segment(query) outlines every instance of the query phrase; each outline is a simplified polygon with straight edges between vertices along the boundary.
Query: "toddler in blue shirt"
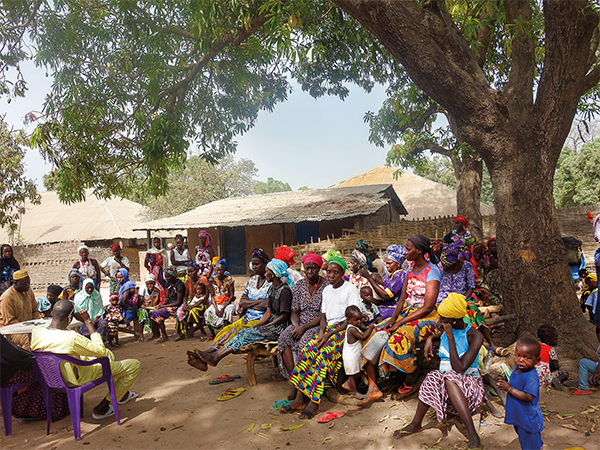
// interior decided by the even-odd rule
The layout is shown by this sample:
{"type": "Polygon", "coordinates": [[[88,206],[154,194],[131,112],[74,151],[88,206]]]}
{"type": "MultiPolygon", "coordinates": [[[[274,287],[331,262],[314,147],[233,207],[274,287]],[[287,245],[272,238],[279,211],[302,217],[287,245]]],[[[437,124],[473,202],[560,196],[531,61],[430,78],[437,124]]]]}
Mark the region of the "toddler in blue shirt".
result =
{"type": "Polygon", "coordinates": [[[498,381],[498,387],[508,392],[505,408],[505,423],[513,425],[518,435],[520,445],[522,450],[540,450],[543,444],[540,432],[545,428],[541,409],[539,405],[539,395],[540,381],[535,366],[540,360],[540,354],[541,348],[538,342],[530,338],[520,338],[516,345],[515,354],[515,366],[508,382],[504,381],[498,381]]]}

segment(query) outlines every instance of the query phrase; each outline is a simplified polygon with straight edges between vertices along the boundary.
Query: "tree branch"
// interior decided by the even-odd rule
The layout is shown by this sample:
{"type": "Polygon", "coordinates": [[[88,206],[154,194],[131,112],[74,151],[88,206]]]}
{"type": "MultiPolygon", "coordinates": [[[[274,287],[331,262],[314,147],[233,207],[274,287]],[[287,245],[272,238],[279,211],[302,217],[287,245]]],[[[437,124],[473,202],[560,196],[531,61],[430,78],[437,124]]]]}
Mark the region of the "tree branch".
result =
{"type": "Polygon", "coordinates": [[[480,68],[483,68],[486,60],[487,53],[491,40],[493,29],[486,23],[491,20],[492,16],[493,5],[489,2],[486,2],[483,13],[480,19],[481,25],[477,37],[478,44],[475,45],[475,49],[477,54],[477,63],[480,68]]]}
{"type": "Polygon", "coordinates": [[[421,129],[432,115],[438,113],[443,112],[443,109],[439,105],[434,102],[432,102],[424,112],[418,116],[408,123],[401,127],[399,127],[399,131],[402,132],[406,131],[409,128],[417,130],[421,129]]]}
{"type": "Polygon", "coordinates": [[[504,90],[507,98],[510,112],[516,117],[528,117],[533,104],[533,85],[535,74],[535,46],[531,30],[532,10],[528,2],[517,0],[505,1],[506,21],[512,41],[511,52],[511,60],[512,64],[508,82],[504,90]]]}

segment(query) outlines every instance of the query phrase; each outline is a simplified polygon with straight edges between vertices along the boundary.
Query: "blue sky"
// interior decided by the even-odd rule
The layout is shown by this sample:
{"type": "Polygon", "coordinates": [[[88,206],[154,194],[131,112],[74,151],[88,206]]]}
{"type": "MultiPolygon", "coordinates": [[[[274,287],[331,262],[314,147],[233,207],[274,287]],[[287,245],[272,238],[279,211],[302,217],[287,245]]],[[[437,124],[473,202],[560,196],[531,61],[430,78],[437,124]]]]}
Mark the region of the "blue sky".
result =
{"type": "MultiPolygon", "coordinates": [[[[288,182],[293,190],[305,185],[311,188],[326,187],[384,164],[387,149],[376,147],[368,141],[368,127],[362,119],[367,111],[377,111],[385,98],[384,88],[380,85],[368,94],[358,87],[351,87],[351,94],[343,101],[335,97],[312,98],[296,85],[287,102],[277,105],[272,113],[262,111],[254,128],[238,139],[237,157],[251,159],[259,170],[258,179],[265,181],[269,177],[288,182]]],[[[9,105],[3,100],[0,109],[0,114],[6,114],[7,122],[17,128],[23,128],[23,118],[29,111],[41,111],[44,97],[49,90],[53,79],[45,76],[45,70],[36,68],[32,63],[23,64],[23,71],[29,87],[25,98],[14,99],[9,105]]],[[[42,176],[53,168],[34,150],[29,150],[25,159],[27,177],[35,179],[42,190],[42,176]]]]}

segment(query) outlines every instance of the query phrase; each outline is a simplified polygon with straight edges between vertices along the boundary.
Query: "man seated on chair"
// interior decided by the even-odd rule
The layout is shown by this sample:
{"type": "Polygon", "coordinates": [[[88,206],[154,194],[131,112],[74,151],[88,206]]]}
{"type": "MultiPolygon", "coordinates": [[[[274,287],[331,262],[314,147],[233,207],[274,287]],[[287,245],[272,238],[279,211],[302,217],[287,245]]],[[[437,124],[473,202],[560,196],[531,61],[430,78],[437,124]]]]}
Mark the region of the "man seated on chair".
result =
{"type": "MultiPolygon", "coordinates": [[[[73,317],[74,307],[72,303],[66,300],[60,300],[54,306],[51,324],[46,328],[35,328],[32,333],[31,350],[47,351],[59,354],[67,354],[79,359],[90,360],[106,356],[110,359],[112,375],[118,403],[123,404],[139,395],[129,389],[140,371],[141,366],[139,361],[135,359],[129,359],[115,362],[113,353],[104,346],[100,333],[95,332],[92,321],[85,309],[76,314],[76,318],[84,323],[90,332],[90,340],[73,330],[66,330],[73,317]]],[[[76,371],[71,363],[61,364],[61,373],[67,385],[80,386],[102,377],[102,370],[99,364],[91,366],[77,366],[76,371]]],[[[94,409],[92,415],[93,419],[102,419],[115,415],[109,393],[94,409]]]]}

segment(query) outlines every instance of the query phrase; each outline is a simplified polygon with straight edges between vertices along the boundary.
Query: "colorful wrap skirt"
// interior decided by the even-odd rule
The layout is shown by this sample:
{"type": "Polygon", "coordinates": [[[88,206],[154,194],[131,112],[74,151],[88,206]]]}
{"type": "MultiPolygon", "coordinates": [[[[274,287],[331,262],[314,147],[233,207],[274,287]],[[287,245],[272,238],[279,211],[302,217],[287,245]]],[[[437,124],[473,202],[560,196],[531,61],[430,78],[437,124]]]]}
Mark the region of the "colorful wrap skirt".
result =
{"type": "Polygon", "coordinates": [[[147,309],[143,308],[138,308],[137,313],[137,317],[138,321],[140,324],[144,324],[144,332],[149,333],[151,332],[151,328],[150,323],[151,317],[150,315],[151,311],[147,309]]]}
{"type": "Polygon", "coordinates": [[[442,422],[446,412],[455,415],[459,415],[449,398],[445,384],[445,380],[455,383],[460,389],[464,395],[471,414],[475,413],[484,401],[485,392],[483,384],[482,378],[478,376],[468,375],[458,373],[452,370],[445,372],[437,370],[428,373],[419,390],[419,399],[424,403],[434,408],[438,422],[442,422]]]}
{"type": "Polygon", "coordinates": [[[221,348],[228,342],[236,336],[241,330],[252,327],[258,324],[259,320],[254,320],[248,321],[247,317],[243,317],[235,322],[229,325],[224,327],[214,338],[212,347],[217,349],[221,348]]]}
{"type": "MultiPolygon", "coordinates": [[[[411,373],[416,369],[417,361],[415,350],[415,345],[426,340],[430,336],[436,334],[439,317],[437,310],[433,309],[427,316],[414,320],[403,325],[392,334],[384,346],[381,353],[379,363],[379,371],[381,376],[386,376],[389,372],[400,371],[407,373],[411,373]]],[[[405,317],[419,309],[417,306],[405,304],[398,320],[405,317]]],[[[378,325],[374,331],[381,331],[387,322],[386,320],[378,325]]]]}
{"type": "Polygon", "coordinates": [[[188,324],[204,324],[204,315],[207,308],[206,304],[201,304],[200,306],[194,307],[188,311],[184,311],[183,306],[179,307],[176,314],[177,319],[176,328],[177,333],[181,336],[184,336],[187,328],[188,324]]]}
{"type": "MultiPolygon", "coordinates": [[[[333,386],[337,385],[338,374],[343,365],[342,356],[342,352],[345,335],[345,330],[332,336],[326,344],[320,349],[317,348],[317,337],[313,338],[301,351],[297,362],[290,376],[289,380],[291,384],[306,395],[310,401],[319,404],[325,388],[328,382],[333,386]]],[[[334,329],[336,325],[328,325],[324,332],[327,333],[334,329]]]]}

